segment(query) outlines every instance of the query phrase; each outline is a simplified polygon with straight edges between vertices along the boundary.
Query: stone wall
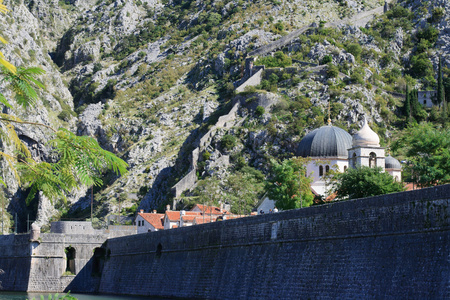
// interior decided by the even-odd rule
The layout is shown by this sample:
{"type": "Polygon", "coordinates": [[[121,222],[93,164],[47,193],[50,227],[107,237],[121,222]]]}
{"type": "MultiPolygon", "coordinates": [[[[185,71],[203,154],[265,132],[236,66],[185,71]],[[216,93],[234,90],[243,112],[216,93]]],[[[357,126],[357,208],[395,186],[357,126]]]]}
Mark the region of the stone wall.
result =
{"type": "Polygon", "coordinates": [[[107,248],[110,255],[103,271],[99,292],[104,293],[129,294],[187,298],[248,299],[299,299],[314,298],[325,299],[410,298],[423,299],[450,298],[450,271],[448,259],[450,238],[449,209],[450,185],[427,189],[330,204],[302,209],[150,233],[108,240],[107,248]]]}
{"type": "Polygon", "coordinates": [[[301,34],[305,32],[305,31],[311,27],[307,26],[306,26],[296,30],[285,36],[284,36],[277,40],[267,45],[263,46],[248,53],[248,56],[263,56],[271,52],[279,49],[289,44],[301,34]]]}
{"type": "Polygon", "coordinates": [[[100,248],[106,240],[108,236],[100,234],[58,234],[50,233],[41,235],[40,241],[31,243],[32,249],[29,282],[26,290],[32,292],[61,292],[65,290],[70,290],[73,292],[94,292],[97,288],[100,278],[92,275],[92,259],[95,248],[100,248]],[[74,275],[65,275],[67,264],[66,248],[73,247],[75,252],[74,267],[74,275]]]}
{"type": "Polygon", "coordinates": [[[2,289],[9,291],[26,291],[29,279],[30,267],[31,260],[30,256],[29,235],[0,235],[0,269],[4,271],[4,273],[0,273],[0,280],[2,289]]]}
{"type": "Polygon", "coordinates": [[[246,87],[251,86],[255,86],[260,84],[261,82],[261,80],[264,69],[260,69],[237,88],[236,89],[236,93],[239,93],[244,92],[246,87]]]}
{"type": "Polygon", "coordinates": [[[234,126],[237,113],[240,104],[237,101],[228,114],[219,117],[219,118],[215,125],[199,140],[199,146],[192,151],[191,158],[190,166],[188,174],[183,177],[178,183],[173,186],[171,190],[176,199],[178,197],[185,191],[188,190],[194,186],[196,182],[197,178],[196,172],[197,162],[199,158],[200,153],[210,145],[213,138],[218,128],[230,128],[234,126]]]}

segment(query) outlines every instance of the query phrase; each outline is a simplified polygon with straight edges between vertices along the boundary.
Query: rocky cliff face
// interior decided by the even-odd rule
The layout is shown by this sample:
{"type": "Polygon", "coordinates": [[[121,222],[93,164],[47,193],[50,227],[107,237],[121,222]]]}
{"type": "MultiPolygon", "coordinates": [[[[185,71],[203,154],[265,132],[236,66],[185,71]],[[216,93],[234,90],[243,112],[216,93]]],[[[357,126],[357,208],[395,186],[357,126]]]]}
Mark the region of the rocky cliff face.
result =
{"type": "MultiPolygon", "coordinates": [[[[156,208],[173,197],[169,189],[190,171],[192,152],[198,145],[199,140],[234,103],[242,101],[234,129],[219,129],[205,149],[213,156],[207,158],[201,152],[197,159],[204,162],[206,172],[214,157],[230,154],[232,167],[242,156],[248,165],[268,173],[267,161],[272,157],[286,157],[295,150],[295,145],[306,132],[322,124],[330,101],[333,120],[343,127],[354,129],[363,115],[368,115],[385,139],[389,140],[401,101],[393,98],[386,92],[398,86],[376,79],[393,69],[407,72],[408,61],[415,51],[410,36],[430,24],[440,31],[436,45],[430,48],[432,62],[436,65],[437,54],[448,57],[450,7],[447,1],[398,1],[415,12],[412,29],[398,28],[386,38],[375,36],[369,30],[378,20],[362,29],[344,22],[324,35],[323,24],[354,16],[359,12],[368,11],[380,5],[379,1],[222,1],[112,0],[48,1],[33,0],[6,3],[12,11],[3,17],[0,29],[9,42],[2,51],[14,65],[39,66],[47,72],[41,79],[47,87],[40,92],[40,101],[27,110],[16,109],[8,112],[30,121],[57,127],[66,127],[79,134],[95,136],[104,148],[114,152],[130,164],[129,174],[121,178],[106,175],[103,188],[95,191],[96,215],[100,217],[127,207],[140,206],[147,209],[156,208]],[[320,63],[329,56],[333,64],[339,67],[339,75],[330,78],[326,66],[311,68],[296,65],[298,70],[284,77],[282,71],[276,79],[266,76],[265,81],[277,80],[277,89],[272,89],[279,104],[267,106],[263,114],[256,113],[256,104],[266,93],[247,94],[244,101],[232,96],[233,82],[239,82],[244,72],[244,60],[248,52],[272,42],[289,32],[312,23],[317,25],[284,48],[294,60],[320,63]],[[233,149],[224,149],[220,139],[227,134],[238,136],[238,142],[233,149]],[[362,46],[362,53],[352,52],[348,46],[351,42],[362,46]],[[395,58],[387,62],[380,58],[387,54],[395,58]]],[[[18,125],[16,129],[23,140],[30,146],[36,159],[52,159],[46,143],[52,134],[40,126],[18,125]]],[[[19,189],[17,181],[2,161],[2,175],[8,185],[4,193],[11,202],[10,211],[26,215],[23,199],[26,192],[19,189]]],[[[86,218],[90,199],[84,196],[87,189],[83,188],[69,198],[72,212],[86,218]]],[[[46,223],[55,212],[41,201],[38,217],[41,224],[46,223]]],[[[9,150],[4,142],[2,148],[9,150]]]]}

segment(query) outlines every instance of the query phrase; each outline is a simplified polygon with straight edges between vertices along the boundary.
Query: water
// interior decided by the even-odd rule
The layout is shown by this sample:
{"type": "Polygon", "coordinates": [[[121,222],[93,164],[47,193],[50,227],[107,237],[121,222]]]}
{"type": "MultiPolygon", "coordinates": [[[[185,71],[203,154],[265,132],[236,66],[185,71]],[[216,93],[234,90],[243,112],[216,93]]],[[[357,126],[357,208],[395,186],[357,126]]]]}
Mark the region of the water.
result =
{"type": "MultiPolygon", "coordinates": [[[[159,300],[162,298],[150,297],[128,296],[103,295],[79,294],[72,294],[71,292],[70,296],[71,295],[79,300],[145,300],[159,300]]],[[[40,296],[44,294],[44,299],[49,299],[48,294],[53,296],[56,294],[37,293],[15,292],[0,292],[0,300],[20,300],[33,299],[33,296],[36,300],[40,300],[40,296]]],[[[61,296],[65,294],[61,293],[58,295],[61,296]]]]}

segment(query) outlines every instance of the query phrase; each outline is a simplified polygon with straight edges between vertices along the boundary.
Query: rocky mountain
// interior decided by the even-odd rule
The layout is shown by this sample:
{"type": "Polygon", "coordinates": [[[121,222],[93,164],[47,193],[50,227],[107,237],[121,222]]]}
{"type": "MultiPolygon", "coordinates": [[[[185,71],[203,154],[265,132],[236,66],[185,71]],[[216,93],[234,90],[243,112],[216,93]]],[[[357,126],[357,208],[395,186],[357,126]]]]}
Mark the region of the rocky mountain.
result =
{"type": "MultiPolygon", "coordinates": [[[[3,110],[27,120],[55,127],[66,127],[78,134],[94,136],[104,148],[117,154],[129,163],[129,174],[120,178],[105,173],[104,186],[94,188],[95,216],[100,219],[113,212],[131,216],[138,207],[147,210],[161,208],[167,203],[188,204],[198,182],[209,182],[215,177],[220,183],[219,193],[225,199],[230,188],[227,183],[230,176],[255,174],[261,184],[270,173],[269,160],[292,157],[298,142],[308,131],[324,124],[329,111],[334,124],[350,131],[357,129],[364,115],[368,117],[387,146],[404,126],[402,94],[407,84],[421,89],[434,88],[439,54],[447,66],[450,61],[450,4],[445,0],[417,1],[390,1],[388,12],[383,12],[384,1],[374,0],[288,0],[284,1],[174,0],[68,0],[62,1],[16,0],[5,3],[12,11],[2,16],[1,33],[10,42],[1,49],[6,57],[17,66],[39,66],[47,72],[41,79],[47,87],[40,92],[40,101],[28,110],[3,110]],[[266,65],[261,81],[237,94],[236,89],[250,77],[248,59],[252,53],[259,52],[252,65],[266,65]]],[[[2,175],[8,185],[4,190],[10,216],[17,213],[23,231],[27,213],[41,225],[53,218],[85,218],[90,216],[90,190],[86,186],[70,195],[68,205],[40,197],[32,207],[26,207],[24,201],[27,191],[21,189],[6,163],[2,162],[2,175]]],[[[31,148],[36,159],[53,160],[47,143],[52,134],[39,126],[17,125],[18,134],[31,148]]],[[[434,111],[428,110],[421,118],[433,120],[434,111]]],[[[2,148],[8,152],[8,146],[2,142],[2,148]]]]}

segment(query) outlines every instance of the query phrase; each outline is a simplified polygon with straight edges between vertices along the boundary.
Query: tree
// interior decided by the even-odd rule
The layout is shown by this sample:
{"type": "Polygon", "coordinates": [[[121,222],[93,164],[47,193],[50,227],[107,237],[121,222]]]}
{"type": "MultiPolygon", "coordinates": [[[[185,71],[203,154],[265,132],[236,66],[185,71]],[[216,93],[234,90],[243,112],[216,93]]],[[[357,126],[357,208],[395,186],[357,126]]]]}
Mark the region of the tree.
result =
{"type": "MultiPolygon", "coordinates": [[[[204,205],[206,210],[206,206],[213,206],[218,204],[221,197],[219,182],[216,177],[207,177],[206,179],[199,181],[193,193],[198,197],[199,202],[204,205]]],[[[205,220],[205,215],[206,211],[203,211],[203,220],[205,220]]]]}
{"type": "MultiPolygon", "coordinates": [[[[243,172],[237,172],[229,176],[226,181],[225,191],[227,200],[232,204],[231,209],[233,213],[237,213],[240,215],[245,214],[249,214],[255,207],[258,202],[261,195],[264,189],[264,185],[261,177],[263,177],[261,173],[259,172],[261,176],[247,173],[243,172]]],[[[245,167],[241,169],[245,172],[245,169],[251,167],[245,167]]]]}
{"type": "Polygon", "coordinates": [[[405,114],[407,122],[410,122],[411,120],[411,105],[410,100],[409,89],[408,85],[406,85],[406,89],[405,100],[404,106],[405,114]]]}
{"type": "Polygon", "coordinates": [[[407,160],[406,171],[412,175],[412,180],[417,183],[422,187],[432,186],[442,184],[450,183],[450,130],[446,128],[437,129],[431,123],[421,123],[421,124],[409,127],[400,139],[394,142],[392,149],[400,151],[406,156],[407,160]]]}
{"type": "Polygon", "coordinates": [[[337,198],[342,199],[346,198],[353,199],[398,192],[403,191],[403,187],[401,183],[395,181],[391,175],[382,171],[381,167],[373,168],[362,166],[364,167],[350,168],[343,173],[337,173],[333,178],[333,190],[336,192],[337,198]]]}
{"type": "Polygon", "coordinates": [[[441,56],[439,56],[438,71],[438,80],[437,85],[438,83],[437,90],[437,96],[436,98],[437,104],[442,105],[445,100],[445,92],[443,82],[441,67],[441,56]]]}
{"type": "MultiPolygon", "coordinates": [[[[77,136],[65,129],[56,130],[47,125],[24,121],[10,114],[1,112],[0,117],[0,136],[3,143],[12,145],[14,149],[13,153],[0,152],[0,157],[6,160],[21,185],[25,187],[31,187],[27,199],[28,203],[38,191],[42,191],[44,195],[50,199],[61,198],[65,201],[65,193],[82,185],[88,186],[101,184],[100,176],[104,170],[111,169],[118,174],[126,173],[127,164],[112,153],[102,149],[94,138],[77,136]],[[34,159],[26,146],[19,138],[13,125],[18,123],[44,127],[48,129],[54,138],[49,142],[56,155],[55,162],[39,162],[34,159]]],[[[43,74],[43,70],[39,68],[30,68],[16,67],[7,62],[0,52],[0,78],[13,93],[17,105],[26,108],[32,106],[38,98],[36,89],[45,87],[35,76],[43,74]]],[[[14,108],[1,92],[0,97],[0,103],[10,109],[14,108]]],[[[0,0],[0,11],[5,13],[6,9],[0,0]]],[[[7,185],[1,180],[2,185],[7,185]]],[[[0,38],[3,43],[4,39],[0,38]]]]}
{"type": "Polygon", "coordinates": [[[271,161],[272,165],[271,173],[273,177],[268,182],[266,188],[269,198],[276,201],[276,207],[283,209],[292,209],[306,207],[310,206],[313,202],[314,196],[311,190],[310,186],[312,179],[306,176],[306,164],[309,160],[298,157],[285,160],[280,164],[275,161],[271,161]]]}

